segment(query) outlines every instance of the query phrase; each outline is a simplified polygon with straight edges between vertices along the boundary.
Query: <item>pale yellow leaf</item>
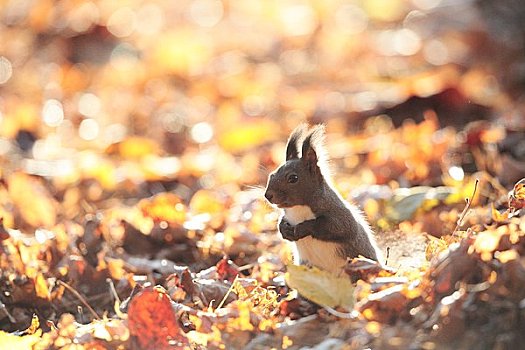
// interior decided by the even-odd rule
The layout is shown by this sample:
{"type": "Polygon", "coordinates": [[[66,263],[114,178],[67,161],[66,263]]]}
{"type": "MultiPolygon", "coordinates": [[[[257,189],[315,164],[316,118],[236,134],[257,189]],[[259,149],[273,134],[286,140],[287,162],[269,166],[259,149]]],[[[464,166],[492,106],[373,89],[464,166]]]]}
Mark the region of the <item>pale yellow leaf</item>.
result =
{"type": "Polygon", "coordinates": [[[308,299],[320,305],[333,308],[339,306],[343,307],[349,310],[352,309],[355,302],[354,297],[354,287],[349,278],[345,275],[338,277],[328,272],[315,268],[310,268],[305,266],[289,265],[287,267],[286,280],[287,284],[292,288],[296,289],[299,293],[308,299]]]}
{"type": "Polygon", "coordinates": [[[41,333],[42,335],[42,330],[39,329],[33,334],[23,336],[19,336],[10,334],[0,330],[0,344],[1,344],[0,348],[5,349],[32,349],[34,345],[40,341],[41,333]]]}

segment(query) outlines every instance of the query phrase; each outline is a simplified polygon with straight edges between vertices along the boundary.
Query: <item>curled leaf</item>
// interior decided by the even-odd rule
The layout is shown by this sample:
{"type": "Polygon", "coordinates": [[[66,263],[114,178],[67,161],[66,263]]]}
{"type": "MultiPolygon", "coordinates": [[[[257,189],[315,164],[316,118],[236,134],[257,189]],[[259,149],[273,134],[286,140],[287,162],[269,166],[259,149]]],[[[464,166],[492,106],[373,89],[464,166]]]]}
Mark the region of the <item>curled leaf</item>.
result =
{"type": "Polygon", "coordinates": [[[509,194],[509,201],[508,205],[511,210],[517,210],[521,209],[525,207],[525,178],[522,179],[516,183],[513,189],[509,194]]]}

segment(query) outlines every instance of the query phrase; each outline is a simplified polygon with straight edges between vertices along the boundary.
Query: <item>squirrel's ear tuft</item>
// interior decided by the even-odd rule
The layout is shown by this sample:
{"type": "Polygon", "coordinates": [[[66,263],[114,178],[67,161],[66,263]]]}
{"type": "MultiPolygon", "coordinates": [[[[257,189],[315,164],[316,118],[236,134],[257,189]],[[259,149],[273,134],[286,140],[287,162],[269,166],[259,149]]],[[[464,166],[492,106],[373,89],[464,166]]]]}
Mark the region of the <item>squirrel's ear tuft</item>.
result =
{"type": "Polygon", "coordinates": [[[311,172],[322,177],[321,167],[322,169],[326,160],[326,153],[324,148],[325,128],[323,124],[319,124],[314,126],[308,134],[305,139],[302,146],[302,158],[306,163],[308,167],[311,172]]]}
{"type": "Polygon", "coordinates": [[[299,157],[298,142],[303,138],[306,131],[307,131],[308,127],[306,123],[302,123],[294,129],[290,136],[288,140],[286,151],[286,160],[294,159],[299,157]]]}

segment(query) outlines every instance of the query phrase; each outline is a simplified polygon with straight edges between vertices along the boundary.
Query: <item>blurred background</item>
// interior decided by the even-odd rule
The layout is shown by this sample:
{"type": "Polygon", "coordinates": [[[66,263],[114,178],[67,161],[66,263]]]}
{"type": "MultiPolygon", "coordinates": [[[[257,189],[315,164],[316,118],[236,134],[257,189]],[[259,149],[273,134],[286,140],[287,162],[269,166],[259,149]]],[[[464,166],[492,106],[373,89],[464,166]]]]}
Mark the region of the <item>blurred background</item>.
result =
{"type": "Polygon", "coordinates": [[[525,9],[519,0],[488,1],[434,0],[363,0],[275,1],[249,0],[105,1],[1,0],[0,7],[0,159],[4,174],[16,169],[53,179],[56,185],[96,179],[90,199],[99,199],[105,190],[114,191],[129,181],[134,185],[161,179],[164,185],[146,189],[140,196],[170,189],[170,182],[182,183],[185,174],[197,178],[198,187],[210,188],[225,183],[264,184],[267,172],[259,168],[259,164],[271,171],[282,159],[282,148],[288,132],[302,121],[327,123],[330,151],[335,161],[362,183],[442,184],[441,171],[462,181],[464,174],[486,169],[509,185],[522,175],[525,144],[523,140],[525,64],[524,57],[525,9]],[[501,174],[503,155],[515,167],[501,174]]]}
{"type": "MultiPolygon", "coordinates": [[[[523,183],[513,186],[525,173],[525,7],[522,0],[157,0],[0,0],[0,291],[0,328],[13,331],[28,328],[36,308],[40,320],[56,320],[64,312],[75,314],[78,322],[88,321],[78,299],[55,281],[68,281],[101,315],[115,306],[107,281],[111,278],[122,301],[135,286],[145,283],[162,284],[171,273],[209,271],[233,261],[244,274],[286,296],[283,273],[292,251],[275,231],[279,214],[262,200],[262,193],[251,187],[265,185],[269,173],[283,160],[288,133],[302,121],[327,124],[327,145],[338,191],[361,207],[372,225],[390,266],[416,268],[409,285],[427,287],[430,283],[412,283],[435,256],[471,232],[483,232],[483,262],[470,253],[457,256],[473,279],[451,280],[448,268],[442,274],[448,286],[496,286],[452,294],[442,324],[435,321],[443,309],[413,307],[418,294],[404,291],[369,314],[379,319],[367,331],[375,338],[400,339],[381,329],[397,317],[414,316],[419,330],[427,316],[432,328],[454,338],[468,326],[463,320],[481,320],[484,329],[464,339],[481,342],[493,336],[504,345],[510,329],[520,330],[519,317],[509,317],[519,306],[501,301],[504,294],[511,300],[522,300],[517,256],[518,232],[524,231],[522,219],[509,216],[523,206],[523,183]],[[501,238],[510,255],[491,256],[501,238]],[[480,308],[472,308],[476,293],[480,296],[480,308]],[[515,204],[509,208],[508,195],[512,188],[515,204]],[[400,313],[399,299],[408,307],[400,313]]],[[[200,302],[203,311],[214,300],[225,300],[232,288],[220,279],[226,296],[214,295],[200,302]]],[[[408,342],[427,340],[412,328],[402,335],[408,342]]],[[[242,330],[264,328],[245,328],[246,315],[239,306],[242,330]]],[[[174,300],[195,296],[178,291],[174,300]]],[[[466,348],[479,348],[487,344],[463,343],[466,348]]],[[[247,342],[249,338],[232,333],[234,339],[247,342]]]]}

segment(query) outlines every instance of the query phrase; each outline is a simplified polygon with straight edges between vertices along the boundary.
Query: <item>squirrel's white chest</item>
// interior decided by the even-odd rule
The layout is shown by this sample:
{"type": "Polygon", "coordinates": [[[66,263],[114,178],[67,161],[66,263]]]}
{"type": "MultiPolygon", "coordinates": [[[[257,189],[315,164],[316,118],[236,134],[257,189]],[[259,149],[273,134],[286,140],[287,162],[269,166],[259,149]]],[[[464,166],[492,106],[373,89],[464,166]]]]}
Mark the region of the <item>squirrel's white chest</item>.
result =
{"type": "MultiPolygon", "coordinates": [[[[339,247],[338,243],[322,241],[309,236],[295,242],[294,263],[297,265],[303,264],[312,265],[322,269],[339,275],[346,263],[346,259],[344,259],[338,251],[339,247]]],[[[315,219],[314,214],[309,206],[295,206],[293,207],[284,209],[284,215],[288,222],[294,226],[304,221],[315,219]]]]}
{"type": "Polygon", "coordinates": [[[310,207],[305,205],[300,205],[284,209],[285,215],[284,215],[288,222],[292,225],[296,225],[304,221],[315,219],[315,216],[310,207]]]}

